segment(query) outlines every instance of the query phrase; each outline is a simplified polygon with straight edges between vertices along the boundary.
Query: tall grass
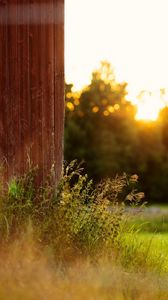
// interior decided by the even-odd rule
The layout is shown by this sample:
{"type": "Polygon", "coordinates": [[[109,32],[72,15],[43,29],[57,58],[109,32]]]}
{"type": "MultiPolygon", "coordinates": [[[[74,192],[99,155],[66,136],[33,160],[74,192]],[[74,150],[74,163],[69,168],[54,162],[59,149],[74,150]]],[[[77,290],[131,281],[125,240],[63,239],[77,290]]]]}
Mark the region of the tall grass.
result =
{"type": "Polygon", "coordinates": [[[0,299],[50,299],[142,299],[168,299],[167,277],[168,265],[168,256],[166,252],[162,253],[160,248],[155,252],[156,246],[153,239],[144,240],[140,238],[133,226],[129,224],[125,205],[129,203],[136,205],[140,203],[143,194],[136,191],[137,175],[129,177],[125,175],[103,181],[95,187],[92,181],[88,180],[87,176],[76,162],[72,162],[70,165],[66,166],[59,184],[55,187],[49,175],[40,188],[35,186],[37,170],[33,169],[20,178],[13,178],[6,188],[1,188],[0,201],[0,299]]]}
{"type": "Polygon", "coordinates": [[[136,175],[129,178],[125,175],[103,181],[95,187],[92,181],[88,179],[87,175],[82,173],[82,168],[73,161],[70,165],[65,166],[64,173],[57,187],[51,181],[50,175],[40,188],[35,186],[37,171],[36,169],[32,169],[22,177],[18,178],[14,178],[8,183],[8,188],[1,191],[0,202],[0,230],[2,242],[7,242],[16,237],[26,228],[27,224],[31,222],[34,234],[34,238],[42,244],[52,248],[57,258],[73,257],[75,253],[79,255],[90,255],[95,256],[111,249],[116,243],[124,217],[124,199],[132,203],[137,203],[141,198],[141,194],[136,192],[134,186],[136,179],[136,175]]]}
{"type": "Polygon", "coordinates": [[[0,299],[4,300],[8,299],[13,300],[19,299],[32,300],[44,299],[53,300],[57,299],[60,300],[73,299],[80,300],[84,299],[97,300],[108,299],[106,300],[140,299],[147,300],[164,299],[168,299],[168,281],[167,277],[159,276],[155,273],[148,272],[142,273],[135,270],[130,272],[114,261],[101,257],[95,265],[90,258],[79,258],[73,262],[64,264],[56,264],[50,253],[40,250],[35,244],[31,237],[31,234],[28,232],[18,240],[16,240],[9,246],[5,250],[1,249],[0,268],[0,299]]]}

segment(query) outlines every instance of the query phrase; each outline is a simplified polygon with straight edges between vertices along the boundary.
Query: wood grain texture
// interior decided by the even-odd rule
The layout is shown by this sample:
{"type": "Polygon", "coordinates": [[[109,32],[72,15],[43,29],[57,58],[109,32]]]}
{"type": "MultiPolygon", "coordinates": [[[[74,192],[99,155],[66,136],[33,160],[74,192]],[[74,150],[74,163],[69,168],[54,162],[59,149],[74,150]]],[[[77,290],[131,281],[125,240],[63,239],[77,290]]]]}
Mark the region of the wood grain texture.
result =
{"type": "Polygon", "coordinates": [[[39,0],[0,0],[0,159],[1,163],[5,162],[4,179],[9,180],[12,176],[24,173],[28,166],[27,161],[28,157],[33,164],[39,166],[39,182],[45,177],[55,163],[54,176],[56,181],[60,176],[62,166],[63,144],[64,110],[64,0],[49,0],[45,1],[39,0]]]}

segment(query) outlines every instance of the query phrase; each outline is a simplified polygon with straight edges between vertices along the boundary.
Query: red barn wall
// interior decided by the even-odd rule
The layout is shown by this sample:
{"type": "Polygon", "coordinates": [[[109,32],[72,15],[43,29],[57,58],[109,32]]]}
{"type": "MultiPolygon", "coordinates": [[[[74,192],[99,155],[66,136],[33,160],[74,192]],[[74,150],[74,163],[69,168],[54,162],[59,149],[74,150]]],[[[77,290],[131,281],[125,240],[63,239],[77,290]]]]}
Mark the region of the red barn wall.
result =
{"type": "Polygon", "coordinates": [[[8,180],[11,176],[25,172],[27,168],[27,159],[29,158],[33,165],[38,165],[40,170],[40,178],[42,179],[49,171],[55,161],[55,178],[59,178],[62,166],[63,140],[64,100],[64,0],[5,0],[0,0],[0,158],[1,162],[5,162],[4,178],[8,180]]]}

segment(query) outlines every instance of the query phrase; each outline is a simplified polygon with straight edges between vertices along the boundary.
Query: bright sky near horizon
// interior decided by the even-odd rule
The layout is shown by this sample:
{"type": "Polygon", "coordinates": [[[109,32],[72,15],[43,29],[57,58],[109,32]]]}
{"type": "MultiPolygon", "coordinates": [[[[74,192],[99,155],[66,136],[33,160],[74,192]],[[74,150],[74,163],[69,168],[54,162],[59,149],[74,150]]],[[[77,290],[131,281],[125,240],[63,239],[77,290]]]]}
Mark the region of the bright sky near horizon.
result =
{"type": "Polygon", "coordinates": [[[159,111],[164,105],[156,95],[160,88],[164,88],[168,89],[168,0],[66,0],[65,19],[65,66],[66,81],[74,83],[75,88],[79,89],[88,84],[93,70],[99,67],[100,61],[107,60],[114,66],[117,81],[128,81],[128,90],[130,98],[135,102],[137,94],[142,90],[149,90],[155,93],[151,99],[143,99],[141,104],[138,104],[139,118],[156,119],[159,111]]]}
{"type": "Polygon", "coordinates": [[[117,80],[128,82],[128,89],[130,96],[135,96],[140,90],[144,89],[156,91],[160,88],[168,88],[168,0],[66,0],[65,18],[65,65],[66,81],[74,83],[76,90],[89,83],[91,72],[98,67],[101,60],[108,60],[114,67],[117,80]]]}

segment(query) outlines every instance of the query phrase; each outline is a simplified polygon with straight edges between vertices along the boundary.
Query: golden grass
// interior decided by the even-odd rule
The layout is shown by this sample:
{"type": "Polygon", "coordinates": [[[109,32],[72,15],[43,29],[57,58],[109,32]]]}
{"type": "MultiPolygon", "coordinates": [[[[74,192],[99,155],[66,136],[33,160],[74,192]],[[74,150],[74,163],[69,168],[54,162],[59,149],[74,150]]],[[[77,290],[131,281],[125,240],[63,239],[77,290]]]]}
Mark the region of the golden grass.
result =
{"type": "Polygon", "coordinates": [[[72,300],[126,300],[142,300],[168,299],[168,280],[166,276],[162,277],[147,273],[139,273],[125,271],[120,265],[115,265],[115,258],[110,260],[106,258],[102,258],[96,263],[91,262],[90,259],[76,259],[71,263],[63,263],[56,265],[52,256],[52,252],[48,250],[41,250],[36,245],[29,234],[5,247],[1,247],[0,256],[0,300],[72,300]]]}

